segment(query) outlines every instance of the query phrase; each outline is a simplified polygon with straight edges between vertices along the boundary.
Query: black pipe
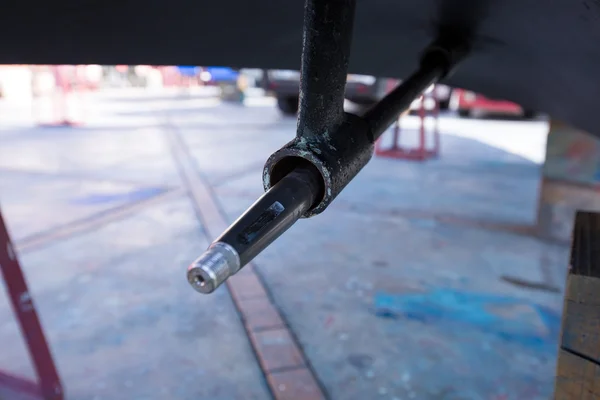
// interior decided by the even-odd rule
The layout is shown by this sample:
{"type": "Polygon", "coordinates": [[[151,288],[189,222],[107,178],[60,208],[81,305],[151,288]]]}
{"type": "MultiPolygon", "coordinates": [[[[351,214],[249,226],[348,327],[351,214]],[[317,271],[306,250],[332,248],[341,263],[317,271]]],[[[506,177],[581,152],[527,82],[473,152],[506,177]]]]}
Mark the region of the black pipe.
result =
{"type": "Polygon", "coordinates": [[[335,174],[345,177],[344,182],[349,181],[370,158],[372,142],[364,124],[355,126],[362,126],[361,139],[347,141],[347,137],[340,132],[342,126],[351,127],[343,109],[344,96],[356,0],[306,0],[305,7],[298,124],[296,139],[299,148],[288,157],[280,153],[286,160],[278,159],[278,169],[267,162],[264,179],[268,190],[237,220],[188,268],[187,279],[198,292],[211,293],[230,276],[237,272],[298,220],[323,203],[323,199],[332,199],[343,187],[342,180],[338,179],[332,184],[329,172],[333,170],[329,164],[335,164],[342,172],[335,174]],[[327,155],[318,149],[324,146],[332,153],[325,163],[310,157],[311,149],[315,149],[323,156],[327,155]]]}
{"type": "Polygon", "coordinates": [[[319,174],[315,167],[307,163],[302,164],[282,179],[253,204],[219,237],[212,243],[208,250],[189,266],[187,274],[188,281],[198,291],[202,293],[211,293],[230,276],[236,273],[288,229],[313,206],[322,189],[322,185],[318,178],[319,174]]]}
{"type": "Polygon", "coordinates": [[[276,152],[268,159],[263,172],[263,183],[266,193],[259,199],[215,241],[188,269],[187,279],[195,289],[203,293],[211,293],[230,276],[237,272],[302,217],[308,217],[321,213],[368,162],[372,155],[374,142],[410,103],[432,84],[448,74],[463,54],[441,44],[430,46],[422,58],[419,70],[395,89],[362,117],[343,113],[343,103],[355,4],[355,0],[306,0],[299,118],[296,138],[276,152]]]}
{"type": "Polygon", "coordinates": [[[241,265],[245,265],[291,226],[313,205],[321,190],[318,170],[306,162],[305,166],[299,167],[282,179],[269,191],[262,196],[218,238],[214,242],[225,242],[232,246],[239,255],[241,265]]]}
{"type": "Polygon", "coordinates": [[[299,108],[297,136],[308,138],[333,132],[342,122],[344,118],[343,103],[352,36],[356,0],[307,0],[305,4],[303,46],[301,65],[299,108]]]}
{"type": "Polygon", "coordinates": [[[432,64],[428,65],[424,65],[416,72],[387,95],[364,114],[363,117],[367,123],[375,141],[387,130],[390,125],[396,121],[401,113],[410,107],[411,103],[423,93],[430,85],[436,83],[444,74],[447,67],[443,64],[432,64]]]}
{"type": "Polygon", "coordinates": [[[411,103],[417,98],[431,85],[451,75],[458,64],[468,53],[470,46],[466,36],[456,35],[462,32],[454,32],[450,31],[441,36],[426,49],[421,56],[419,69],[365,113],[362,117],[368,125],[374,140],[378,139],[392,123],[396,121],[401,113],[410,107],[411,103]]]}

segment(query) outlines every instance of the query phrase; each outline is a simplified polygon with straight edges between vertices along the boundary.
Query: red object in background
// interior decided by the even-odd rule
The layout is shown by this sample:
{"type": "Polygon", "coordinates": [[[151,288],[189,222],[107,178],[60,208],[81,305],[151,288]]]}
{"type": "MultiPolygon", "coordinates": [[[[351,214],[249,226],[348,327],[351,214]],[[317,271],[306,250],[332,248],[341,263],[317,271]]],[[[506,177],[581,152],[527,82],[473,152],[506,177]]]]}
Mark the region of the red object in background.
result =
{"type": "Polygon", "coordinates": [[[364,84],[360,84],[359,86],[358,84],[357,91],[359,93],[363,93],[363,94],[368,92],[369,88],[365,85],[364,84]]]}
{"type": "Polygon", "coordinates": [[[390,93],[400,82],[400,80],[396,79],[389,79],[386,81],[386,85],[385,92],[386,94],[390,93]]]}
{"type": "MultiPolygon", "coordinates": [[[[53,93],[49,96],[53,107],[54,121],[50,122],[38,122],[38,125],[44,127],[58,127],[79,126],[83,124],[84,112],[82,95],[84,90],[87,89],[87,84],[83,78],[84,72],[82,66],[64,65],[50,66],[54,79],[55,89],[53,93]],[[74,96],[79,96],[78,101],[70,101],[71,105],[76,104],[81,108],[81,114],[78,121],[68,117],[69,99],[74,96]]],[[[33,109],[34,114],[38,114],[39,110],[34,104],[33,109]]]]}
{"type": "Polygon", "coordinates": [[[47,400],[60,400],[64,399],[62,386],[49,348],[46,341],[35,307],[16,254],[0,211],[0,268],[14,312],[24,338],[38,378],[38,383],[0,371],[0,390],[9,390],[13,393],[27,395],[47,400]]]}
{"type": "Polygon", "coordinates": [[[163,81],[163,87],[176,87],[181,86],[181,76],[175,66],[160,66],[162,67],[157,67],[161,73],[163,81]]]}
{"type": "Polygon", "coordinates": [[[523,114],[523,109],[518,104],[503,100],[495,100],[487,98],[485,96],[463,89],[454,89],[451,96],[450,107],[452,110],[457,111],[462,115],[467,115],[475,111],[480,111],[507,114],[523,114]]]}
{"type": "Polygon", "coordinates": [[[418,132],[419,136],[418,144],[417,148],[409,149],[402,147],[399,143],[401,128],[400,123],[402,115],[398,120],[394,126],[392,143],[391,147],[384,149],[381,144],[381,137],[375,142],[375,155],[389,158],[415,160],[422,161],[432,158],[436,158],[439,154],[440,147],[439,124],[439,118],[440,108],[434,88],[430,93],[424,94],[420,102],[419,115],[419,119],[420,123],[418,132]],[[434,141],[432,149],[427,149],[427,145],[425,128],[426,112],[426,97],[434,100],[434,106],[432,112],[432,116],[435,121],[434,125],[433,138],[434,141]]]}

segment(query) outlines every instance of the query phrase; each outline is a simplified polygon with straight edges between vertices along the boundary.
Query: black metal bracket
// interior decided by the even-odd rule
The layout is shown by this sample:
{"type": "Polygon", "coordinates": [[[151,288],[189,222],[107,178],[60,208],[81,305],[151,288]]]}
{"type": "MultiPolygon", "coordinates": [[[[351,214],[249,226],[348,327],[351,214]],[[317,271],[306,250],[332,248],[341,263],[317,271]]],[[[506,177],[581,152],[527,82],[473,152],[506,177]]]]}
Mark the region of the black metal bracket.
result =
{"type": "Polygon", "coordinates": [[[300,89],[300,105],[296,138],[287,144],[268,159],[263,170],[263,184],[266,192],[302,163],[310,162],[319,172],[322,186],[319,197],[303,217],[314,216],[324,211],[343,189],[369,161],[373,152],[374,142],[426,88],[448,75],[467,52],[467,45],[441,37],[424,50],[419,69],[361,117],[344,113],[343,106],[356,0],[306,0],[300,89]]]}
{"type": "Polygon", "coordinates": [[[343,108],[356,0],[306,0],[300,90],[300,104],[296,137],[268,159],[263,170],[263,182],[266,193],[251,206],[188,268],[187,277],[193,288],[202,293],[211,293],[230,276],[238,271],[288,229],[300,218],[316,215],[324,211],[372,157],[375,141],[422,92],[448,74],[466,52],[465,48],[440,39],[426,49],[421,58],[420,68],[361,117],[346,113],[343,108]]]}

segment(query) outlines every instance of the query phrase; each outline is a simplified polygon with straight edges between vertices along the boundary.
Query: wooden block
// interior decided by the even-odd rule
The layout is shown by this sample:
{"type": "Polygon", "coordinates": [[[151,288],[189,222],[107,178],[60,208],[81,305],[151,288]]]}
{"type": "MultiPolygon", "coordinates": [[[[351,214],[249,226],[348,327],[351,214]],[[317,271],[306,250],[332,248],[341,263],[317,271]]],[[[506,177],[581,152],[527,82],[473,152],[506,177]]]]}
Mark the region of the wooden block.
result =
{"type": "Polygon", "coordinates": [[[569,275],[565,301],[563,323],[562,346],[567,349],[577,353],[582,354],[599,363],[600,363],[600,279],[578,275],[569,275]]]}
{"type": "Polygon", "coordinates": [[[576,215],[573,233],[571,256],[571,273],[577,275],[600,278],[600,213],[579,211],[576,215]]]}
{"type": "Polygon", "coordinates": [[[555,400],[600,400],[600,366],[570,353],[562,349],[559,353],[557,373],[556,381],[555,400]]]}
{"type": "Polygon", "coordinates": [[[558,359],[555,392],[555,400],[600,400],[600,214],[591,212],[578,212],[575,219],[571,255],[571,266],[566,288],[561,339],[561,348],[558,359]]]}
{"type": "Polygon", "coordinates": [[[569,274],[566,290],[565,299],[568,301],[584,304],[591,306],[600,307],[600,278],[597,278],[573,274],[569,274]]]}

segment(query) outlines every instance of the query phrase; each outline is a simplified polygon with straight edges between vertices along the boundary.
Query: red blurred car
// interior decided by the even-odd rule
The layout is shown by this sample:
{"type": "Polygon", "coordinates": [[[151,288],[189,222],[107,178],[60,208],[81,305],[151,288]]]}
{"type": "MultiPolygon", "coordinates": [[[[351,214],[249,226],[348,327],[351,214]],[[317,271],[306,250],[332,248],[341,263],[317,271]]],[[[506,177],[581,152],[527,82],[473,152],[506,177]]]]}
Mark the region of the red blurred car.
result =
{"type": "Polygon", "coordinates": [[[490,99],[482,95],[463,89],[453,89],[450,99],[449,109],[457,112],[462,117],[469,117],[484,114],[491,114],[518,115],[527,118],[531,118],[535,116],[535,112],[523,109],[520,105],[508,101],[502,100],[490,99]]]}

